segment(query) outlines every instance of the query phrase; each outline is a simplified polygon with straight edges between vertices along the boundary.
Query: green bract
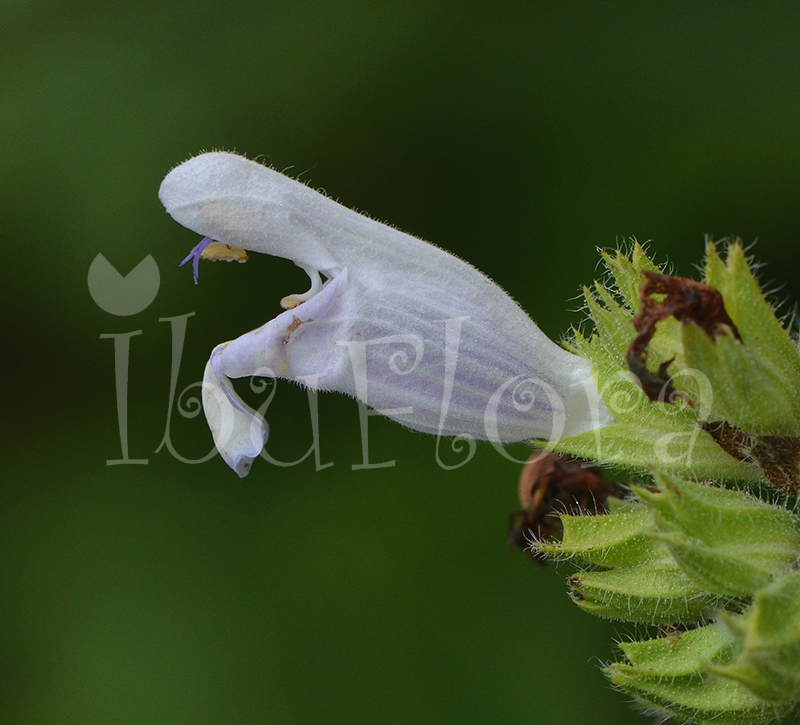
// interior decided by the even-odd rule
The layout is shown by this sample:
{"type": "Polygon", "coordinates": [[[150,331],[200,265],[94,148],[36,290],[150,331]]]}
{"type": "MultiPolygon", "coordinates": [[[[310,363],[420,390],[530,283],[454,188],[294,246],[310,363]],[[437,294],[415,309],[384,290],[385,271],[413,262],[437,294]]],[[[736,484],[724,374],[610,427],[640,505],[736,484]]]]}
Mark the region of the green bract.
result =
{"type": "Polygon", "coordinates": [[[671,717],[677,722],[755,724],[775,722],[796,711],[800,701],[800,523],[794,505],[800,485],[800,352],[761,292],[739,242],[728,245],[724,261],[713,244],[708,244],[703,285],[674,277],[648,276],[659,281],[658,294],[643,293],[644,272],[660,272],[637,243],[629,254],[603,254],[610,278],[583,291],[594,327],[590,336],[575,332],[572,348],[591,362],[598,389],[616,424],[551,444],[553,450],[630,472],[635,482],[626,501],[610,499],[608,512],[594,515],[562,515],[562,539],[537,541],[533,547],[551,558],[579,565],[568,581],[572,600],[584,610],[603,617],[653,626],[648,640],[619,644],[625,660],[604,669],[612,684],[633,696],[647,711],[671,717]],[[725,304],[718,321],[708,321],[714,305],[698,309],[698,292],[725,304]],[[638,370],[651,380],[637,380],[628,369],[635,339],[638,370]],[[654,390],[653,380],[664,383],[662,391],[654,390]]]}

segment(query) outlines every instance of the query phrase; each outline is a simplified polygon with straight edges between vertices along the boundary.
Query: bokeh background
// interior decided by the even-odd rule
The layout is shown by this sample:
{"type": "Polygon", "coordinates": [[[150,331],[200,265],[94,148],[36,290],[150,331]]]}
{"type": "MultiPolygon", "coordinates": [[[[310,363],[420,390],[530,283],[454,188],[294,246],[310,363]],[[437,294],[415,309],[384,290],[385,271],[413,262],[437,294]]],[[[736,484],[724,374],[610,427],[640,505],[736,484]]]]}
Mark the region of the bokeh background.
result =
{"type": "MultiPolygon", "coordinates": [[[[164,215],[155,194],[170,167],[201,150],[231,149],[265,161],[471,261],[506,288],[553,338],[581,320],[575,294],[598,273],[596,247],[613,247],[634,235],[687,275],[702,256],[704,235],[740,235],[766,265],[760,274],[781,299],[797,299],[800,159],[800,5],[787,3],[314,2],[6,0],[0,4],[0,198],[4,369],[0,503],[0,721],[11,724],[283,723],[646,723],[606,684],[599,668],[630,630],[581,614],[565,595],[568,568],[539,568],[506,546],[507,515],[515,506],[518,466],[486,446],[466,466],[446,472],[436,464],[434,440],[373,417],[370,421],[370,459],[396,466],[362,471],[357,407],[342,396],[320,396],[322,461],[335,464],[317,472],[312,458],[287,468],[260,461],[241,482],[217,457],[201,465],[185,464],[161,448],[168,408],[171,356],[170,324],[158,320],[192,312],[177,390],[198,381],[211,347],[275,316],[281,296],[304,290],[305,276],[285,260],[252,257],[246,265],[203,265],[199,287],[178,263],[198,239],[164,215]],[[150,308],[132,317],[115,317],[97,307],[87,292],[87,271],[99,252],[125,274],[150,253],[161,269],[161,290],[150,308]],[[128,418],[130,455],[148,465],[106,466],[120,455],[112,341],[100,335],[139,331],[131,340],[128,418]]],[[[311,442],[306,395],[298,387],[280,385],[270,408],[270,454],[285,462],[301,457],[311,442]]],[[[212,443],[202,416],[185,418],[174,410],[171,437],[184,458],[205,457],[212,443]]]]}

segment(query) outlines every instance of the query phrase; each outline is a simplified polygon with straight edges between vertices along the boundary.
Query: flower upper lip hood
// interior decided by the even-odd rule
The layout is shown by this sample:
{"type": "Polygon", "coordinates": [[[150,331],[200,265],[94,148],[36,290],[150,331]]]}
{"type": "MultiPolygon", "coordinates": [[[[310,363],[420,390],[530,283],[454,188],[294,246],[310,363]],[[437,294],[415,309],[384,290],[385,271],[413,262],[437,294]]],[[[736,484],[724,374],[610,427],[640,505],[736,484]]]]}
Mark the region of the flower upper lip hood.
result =
{"type": "Polygon", "coordinates": [[[240,400],[228,378],[261,375],[288,378],[315,389],[347,393],[412,429],[443,435],[458,435],[503,443],[576,434],[614,422],[592,383],[589,362],[552,343],[501,288],[471,265],[428,243],[348,209],[303,184],[236,154],[213,152],[194,157],[172,170],[163,181],[158,196],[173,219],[203,236],[250,251],[291,259],[308,273],[312,287],[304,294],[290,295],[281,302],[287,310],[257,330],[214,349],[204,375],[204,407],[216,444],[227,463],[243,477],[260,451],[268,433],[263,417],[240,400]]]}

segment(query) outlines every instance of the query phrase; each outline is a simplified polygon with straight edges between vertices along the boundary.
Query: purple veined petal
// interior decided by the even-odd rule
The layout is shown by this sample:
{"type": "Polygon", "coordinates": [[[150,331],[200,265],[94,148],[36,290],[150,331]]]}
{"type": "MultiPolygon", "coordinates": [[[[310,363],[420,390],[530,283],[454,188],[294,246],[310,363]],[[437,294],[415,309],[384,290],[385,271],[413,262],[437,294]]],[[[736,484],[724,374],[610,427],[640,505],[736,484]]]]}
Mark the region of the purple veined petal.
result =
{"type": "Polygon", "coordinates": [[[467,316],[444,321],[408,316],[402,309],[363,306],[363,292],[345,269],[309,300],[283,313],[261,327],[214,349],[206,369],[204,406],[209,424],[222,457],[241,476],[246,474],[266,439],[267,426],[262,413],[247,406],[234,391],[229,379],[257,375],[287,379],[319,391],[334,391],[350,395],[403,425],[427,433],[508,443],[535,438],[558,438],[565,430],[573,435],[589,428],[583,418],[566,416],[566,407],[583,397],[590,372],[584,360],[557,349],[574,366],[567,388],[558,379],[559,392],[541,374],[520,360],[509,359],[508,350],[475,340],[480,328],[467,316]],[[572,402],[564,401],[565,389],[572,402]]]}
{"type": "Polygon", "coordinates": [[[199,278],[199,263],[204,250],[214,241],[211,237],[206,236],[196,245],[190,253],[179,265],[180,268],[193,259],[193,274],[195,284],[198,284],[199,278]]]}
{"type": "Polygon", "coordinates": [[[212,153],[193,158],[173,170],[163,181],[159,195],[168,212],[179,222],[205,236],[242,248],[288,258],[308,272],[312,288],[304,294],[283,297],[290,309],[262,327],[216,349],[206,370],[208,387],[222,394],[210,398],[212,431],[232,416],[242,423],[230,426],[232,439],[217,442],[227,462],[241,475],[240,462],[252,459],[263,431],[258,412],[243,406],[225,380],[269,371],[271,375],[297,381],[314,389],[337,391],[357,398],[383,414],[415,430],[503,443],[578,434],[614,422],[593,385],[590,363],[554,344],[501,288],[471,265],[428,243],[352,211],[284,175],[233,154],[212,153]],[[320,290],[320,273],[329,279],[320,290]]]}

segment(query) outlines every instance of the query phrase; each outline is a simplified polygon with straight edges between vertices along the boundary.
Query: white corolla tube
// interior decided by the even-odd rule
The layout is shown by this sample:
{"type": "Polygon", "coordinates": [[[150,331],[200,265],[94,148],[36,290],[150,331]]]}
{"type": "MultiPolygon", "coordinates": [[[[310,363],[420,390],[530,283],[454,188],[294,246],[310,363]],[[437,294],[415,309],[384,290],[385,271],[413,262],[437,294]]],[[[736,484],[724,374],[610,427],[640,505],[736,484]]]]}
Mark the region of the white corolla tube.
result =
{"type": "Polygon", "coordinates": [[[206,367],[203,386],[204,410],[219,453],[240,476],[245,476],[266,442],[268,427],[262,416],[240,400],[229,379],[256,375],[289,379],[316,390],[346,393],[409,428],[433,434],[505,443],[576,435],[614,422],[593,384],[589,363],[551,341],[509,295],[476,268],[435,246],[348,209],[303,184],[258,163],[230,153],[213,152],[197,156],[176,167],[164,178],[158,197],[175,221],[205,237],[189,258],[197,260],[212,240],[237,248],[290,259],[309,274],[310,290],[282,297],[284,312],[257,329],[216,347],[206,367]]]}

